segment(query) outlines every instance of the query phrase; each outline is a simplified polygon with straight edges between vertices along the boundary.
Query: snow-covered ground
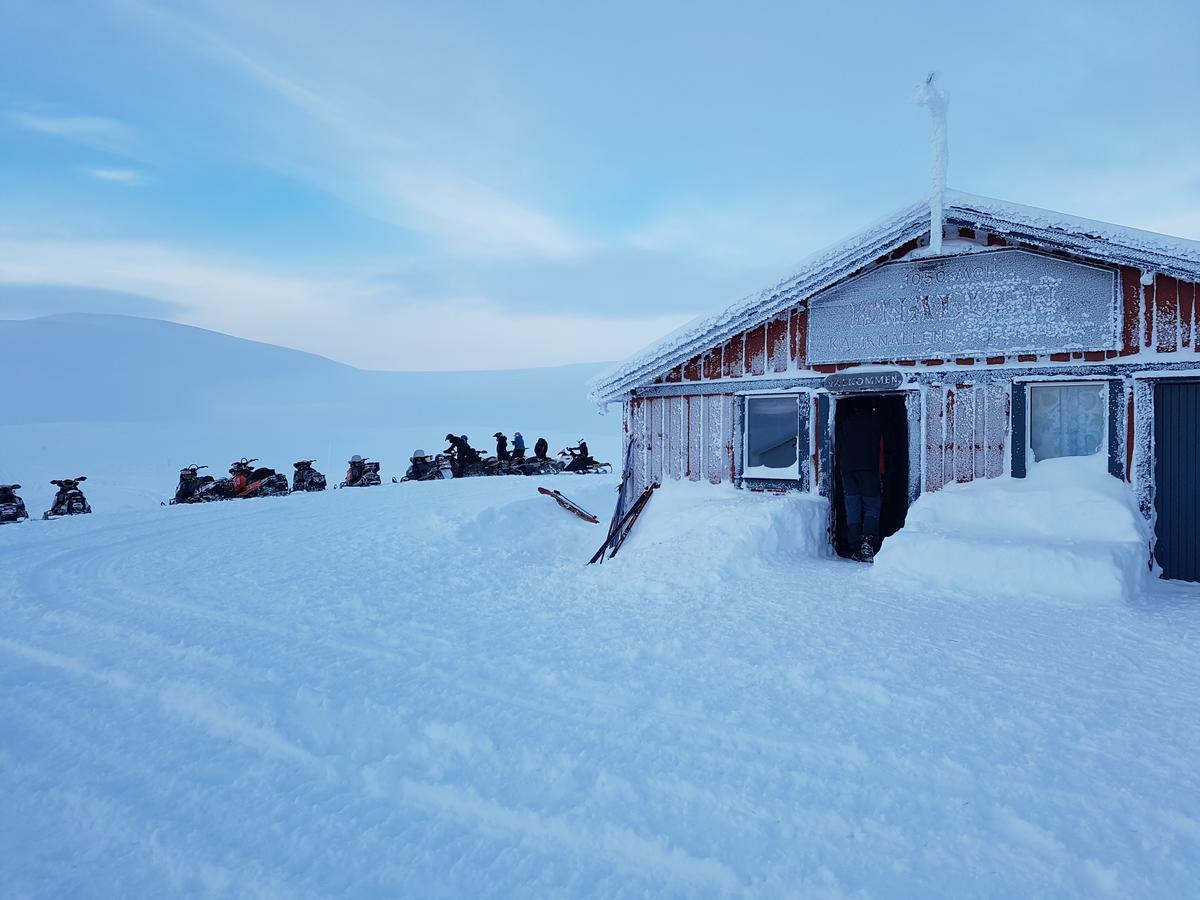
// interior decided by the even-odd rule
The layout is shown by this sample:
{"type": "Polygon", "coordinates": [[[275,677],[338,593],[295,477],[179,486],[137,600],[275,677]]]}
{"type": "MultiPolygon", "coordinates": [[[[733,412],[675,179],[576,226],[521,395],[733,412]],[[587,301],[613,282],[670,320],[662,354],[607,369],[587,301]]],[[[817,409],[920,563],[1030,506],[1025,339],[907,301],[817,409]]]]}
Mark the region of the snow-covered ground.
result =
{"type": "Polygon", "coordinates": [[[1194,895],[1200,870],[1200,589],[1124,577],[1145,556],[1120,483],[1051,472],[1087,542],[1073,549],[1053,523],[1064,498],[1039,478],[956,487],[921,499],[873,571],[827,555],[824,500],[673,483],[655,495],[619,557],[585,568],[605,529],[567,514],[535,488],[553,485],[608,520],[617,476],[469,479],[186,507],[161,507],[182,464],[254,455],[279,468],[314,454],[334,482],[351,451],[382,458],[386,477],[452,427],[477,436],[517,428],[566,444],[584,433],[599,455],[618,458],[620,416],[598,418],[582,398],[582,370],[430,376],[357,372],[327,361],[157,322],[75,319],[7,329],[23,380],[0,385],[0,480],[20,480],[33,517],[49,505],[48,477],[85,473],[93,516],[0,527],[0,876],[5,897],[117,896],[336,897],[427,896],[1174,897],[1194,895]],[[1113,585],[1112,596],[1025,591],[1079,562],[1091,585],[1113,585]],[[978,561],[971,571],[936,566],[949,553],[978,561]]]}
{"type": "MultiPolygon", "coordinates": [[[[947,589],[897,595],[857,565],[823,557],[809,539],[823,504],[672,484],[656,497],[621,555],[600,567],[582,565],[603,534],[536,493],[534,478],[398,485],[187,508],[156,507],[1,528],[0,648],[0,828],[6,896],[558,896],[630,895],[1187,897],[1200,877],[1200,609],[1195,592],[1163,586],[1137,604],[1067,604],[960,596],[947,589]]],[[[615,477],[559,477],[550,483],[604,516],[612,505],[615,477]]]]}

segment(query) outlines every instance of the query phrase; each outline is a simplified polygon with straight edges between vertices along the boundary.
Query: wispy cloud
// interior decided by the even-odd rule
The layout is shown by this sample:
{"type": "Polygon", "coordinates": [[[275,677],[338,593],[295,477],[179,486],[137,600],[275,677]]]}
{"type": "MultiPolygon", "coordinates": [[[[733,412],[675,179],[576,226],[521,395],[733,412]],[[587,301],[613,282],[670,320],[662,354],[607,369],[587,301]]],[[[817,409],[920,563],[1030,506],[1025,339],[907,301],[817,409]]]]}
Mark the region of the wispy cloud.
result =
{"type": "Polygon", "coordinates": [[[138,146],[138,136],[136,130],[124,123],[108,117],[88,115],[36,113],[18,111],[11,114],[12,121],[18,126],[26,130],[59,138],[93,148],[124,155],[132,155],[138,146]]]}
{"type": "Polygon", "coordinates": [[[88,170],[88,174],[97,180],[131,186],[143,185],[147,182],[148,178],[144,172],[138,170],[125,168],[93,168],[88,170]]]}
{"type": "Polygon", "coordinates": [[[236,260],[205,258],[156,243],[0,239],[0,284],[84,286],[166,301],[178,305],[176,320],[248,338],[310,351],[366,368],[438,370],[488,369],[551,365],[622,358],[635,350],[648,334],[677,328],[689,315],[605,317],[586,314],[515,313],[478,295],[432,296],[407,294],[402,286],[361,272],[333,278],[312,278],[253,267],[236,260]],[[450,327],[447,311],[454,311],[450,327]]]}
{"type": "MultiPolygon", "coordinates": [[[[595,245],[556,216],[498,183],[493,173],[474,171],[471,164],[454,161],[444,148],[433,149],[418,124],[362,98],[378,96],[380,72],[331,76],[309,50],[310,40],[279,48],[266,46],[266,39],[251,29],[201,23],[179,11],[169,11],[131,0],[125,7],[141,15],[143,21],[186,50],[203,54],[273,98],[276,116],[282,107],[292,114],[286,145],[267,150],[258,144],[250,149],[259,164],[277,167],[292,176],[299,174],[373,217],[431,238],[447,253],[464,257],[561,260],[586,254],[595,245]]],[[[350,61],[358,55],[352,46],[341,50],[350,61]]],[[[254,103],[252,90],[242,102],[254,103]]]]}

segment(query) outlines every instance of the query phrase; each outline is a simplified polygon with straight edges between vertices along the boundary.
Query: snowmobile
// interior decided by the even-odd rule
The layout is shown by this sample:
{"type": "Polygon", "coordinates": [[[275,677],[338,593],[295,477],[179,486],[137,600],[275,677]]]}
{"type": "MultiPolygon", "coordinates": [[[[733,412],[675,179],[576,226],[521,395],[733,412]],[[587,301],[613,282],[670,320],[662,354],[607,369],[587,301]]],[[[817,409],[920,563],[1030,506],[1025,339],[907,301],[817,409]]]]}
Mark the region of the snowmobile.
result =
{"type": "Polygon", "coordinates": [[[78,485],[85,480],[87,476],[78,476],[73,479],[53,480],[49,482],[59,488],[51,508],[43,514],[43,520],[64,516],[84,514],[90,514],[92,510],[78,485]]]}
{"type": "Polygon", "coordinates": [[[243,458],[231,464],[230,471],[232,478],[233,496],[239,498],[285,495],[289,492],[287,477],[268,467],[253,467],[252,464],[258,460],[243,458]]]}
{"type": "Polygon", "coordinates": [[[561,464],[560,472],[570,472],[576,474],[607,474],[612,472],[611,464],[597,461],[589,456],[582,462],[578,461],[578,453],[571,448],[565,448],[558,453],[558,459],[561,464]]]}
{"type": "Polygon", "coordinates": [[[340,487],[365,487],[381,485],[382,481],[379,473],[380,463],[355,455],[349,462],[350,467],[347,472],[346,480],[341,483],[340,487]]]}
{"type": "Polygon", "coordinates": [[[14,492],[21,488],[21,484],[0,484],[0,524],[16,522],[29,517],[24,503],[21,497],[14,492]]]}
{"type": "Polygon", "coordinates": [[[315,492],[326,490],[326,479],[324,475],[312,467],[315,460],[302,460],[294,463],[295,472],[293,477],[292,492],[302,491],[315,492]]]}
{"type": "Polygon", "coordinates": [[[502,460],[492,456],[481,457],[480,463],[482,470],[479,474],[490,476],[495,476],[518,475],[523,474],[518,465],[512,459],[502,460]]]}
{"type": "Polygon", "coordinates": [[[177,489],[171,504],[197,503],[228,499],[234,496],[232,481],[228,479],[217,480],[211,475],[200,475],[198,471],[208,466],[192,464],[181,469],[177,489]]]}
{"type": "Polygon", "coordinates": [[[554,475],[564,471],[566,463],[558,459],[550,458],[539,458],[535,456],[516,462],[516,467],[522,475],[535,476],[554,475]]]}
{"type": "Polygon", "coordinates": [[[426,455],[422,449],[416,449],[410,459],[410,465],[406,473],[400,481],[422,481],[439,480],[447,477],[446,472],[451,468],[449,458],[443,454],[432,456],[426,455]]]}

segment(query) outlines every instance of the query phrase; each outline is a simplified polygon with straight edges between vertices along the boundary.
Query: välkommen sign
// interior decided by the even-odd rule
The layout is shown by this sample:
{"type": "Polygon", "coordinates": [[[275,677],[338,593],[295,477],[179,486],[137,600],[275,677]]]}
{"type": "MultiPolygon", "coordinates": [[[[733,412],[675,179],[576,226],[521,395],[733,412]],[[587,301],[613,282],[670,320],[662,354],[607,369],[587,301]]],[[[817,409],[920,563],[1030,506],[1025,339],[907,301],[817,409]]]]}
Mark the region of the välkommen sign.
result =
{"type": "Polygon", "coordinates": [[[946,258],[888,263],[814,297],[809,306],[808,361],[812,363],[875,361],[1111,349],[1119,348],[1118,283],[1113,270],[1014,249],[1002,249],[946,258]]]}

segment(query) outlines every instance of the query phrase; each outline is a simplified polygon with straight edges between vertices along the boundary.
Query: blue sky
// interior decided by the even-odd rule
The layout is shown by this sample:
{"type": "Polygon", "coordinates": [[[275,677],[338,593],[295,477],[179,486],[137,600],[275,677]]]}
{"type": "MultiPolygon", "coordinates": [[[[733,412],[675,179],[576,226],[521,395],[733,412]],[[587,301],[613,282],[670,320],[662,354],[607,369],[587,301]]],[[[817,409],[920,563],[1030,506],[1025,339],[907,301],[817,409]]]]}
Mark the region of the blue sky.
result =
{"type": "Polygon", "coordinates": [[[825,4],[777,3],[438,4],[109,0],[34,3],[0,0],[0,317],[79,309],[154,315],[321,353],[362,367],[465,370],[620,358],[694,315],[712,311],[788,273],[797,260],[926,193],[929,182],[929,117],[911,102],[915,85],[936,68],[950,97],[950,185],[958,189],[1200,239],[1200,12],[1194,3],[825,4]]]}

